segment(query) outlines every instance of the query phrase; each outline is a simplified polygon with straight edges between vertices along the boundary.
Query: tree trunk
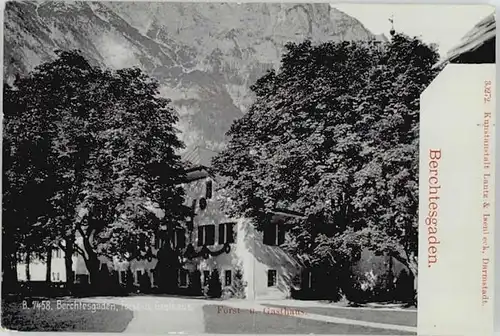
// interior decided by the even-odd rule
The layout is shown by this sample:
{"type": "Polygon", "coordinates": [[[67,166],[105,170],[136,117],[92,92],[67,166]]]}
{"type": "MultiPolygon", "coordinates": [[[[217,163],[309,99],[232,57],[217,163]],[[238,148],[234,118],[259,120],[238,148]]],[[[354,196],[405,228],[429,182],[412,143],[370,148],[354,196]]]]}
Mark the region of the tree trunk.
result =
{"type": "Polygon", "coordinates": [[[2,293],[11,293],[16,292],[17,282],[18,284],[17,271],[17,254],[14,246],[13,249],[4,249],[2,252],[2,293]]]}
{"type": "Polygon", "coordinates": [[[397,260],[407,267],[410,272],[412,277],[413,277],[413,289],[414,293],[413,297],[413,301],[412,303],[416,305],[417,304],[418,286],[418,263],[417,258],[412,254],[408,254],[408,253],[405,255],[410,256],[406,259],[399,255],[393,255],[395,258],[397,260]]]}
{"type": "Polygon", "coordinates": [[[98,288],[99,280],[100,262],[96,253],[90,243],[89,236],[85,236],[84,232],[81,229],[80,232],[84,249],[87,255],[85,259],[85,263],[88,271],[91,285],[94,288],[98,288]]]}
{"type": "MultiPolygon", "coordinates": [[[[3,237],[1,246],[2,256],[2,279],[1,283],[2,293],[14,293],[18,292],[19,288],[17,269],[18,263],[23,261],[18,259],[19,257],[18,252],[19,246],[18,244],[19,238],[13,225],[6,224],[5,222],[8,216],[4,212],[4,222],[2,226],[2,237],[3,237]]],[[[16,219],[11,222],[15,223],[16,219]]]]}
{"type": "Polygon", "coordinates": [[[30,268],[30,264],[31,260],[30,252],[29,250],[26,252],[25,263],[26,280],[27,282],[31,281],[30,268]]]}
{"type": "Polygon", "coordinates": [[[51,269],[52,257],[52,253],[53,251],[52,246],[49,245],[47,248],[46,255],[47,253],[46,260],[46,282],[49,283],[51,282],[51,273],[52,267],[51,269]]]}
{"type": "MultiPolygon", "coordinates": [[[[99,285],[100,281],[99,276],[100,266],[100,262],[96,253],[92,250],[88,250],[86,249],[87,256],[89,256],[85,259],[85,263],[88,271],[91,285],[94,289],[97,289],[99,285]]],[[[84,243],[85,247],[86,246],[88,245],[84,243]]]]}
{"type": "Polygon", "coordinates": [[[415,305],[417,303],[418,287],[418,265],[417,261],[413,260],[409,260],[408,263],[408,267],[410,270],[413,277],[413,285],[415,294],[414,297],[414,301],[415,305]]]}
{"type": "Polygon", "coordinates": [[[65,246],[64,257],[65,261],[66,283],[66,288],[71,292],[73,289],[74,280],[75,276],[73,270],[73,262],[72,258],[74,251],[74,237],[70,236],[65,239],[65,246]]]}

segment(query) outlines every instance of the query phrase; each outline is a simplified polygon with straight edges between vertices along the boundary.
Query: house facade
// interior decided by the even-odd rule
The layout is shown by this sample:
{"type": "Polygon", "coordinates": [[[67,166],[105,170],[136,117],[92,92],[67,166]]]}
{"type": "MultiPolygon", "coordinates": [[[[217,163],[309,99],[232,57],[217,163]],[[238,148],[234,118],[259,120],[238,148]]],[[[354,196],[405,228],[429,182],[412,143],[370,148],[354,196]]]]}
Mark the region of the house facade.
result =
{"type": "Polygon", "coordinates": [[[269,223],[265,225],[268,229],[261,232],[256,230],[251,220],[244,218],[228,218],[221,209],[223,195],[217,193],[217,181],[210,171],[210,160],[215,153],[196,147],[187,157],[194,166],[188,172],[188,179],[184,186],[186,193],[185,199],[187,205],[191,207],[193,213],[192,222],[187,224],[187,245],[191,244],[196,252],[197,257],[191,258],[186,267],[187,271],[197,270],[201,272],[204,284],[215,269],[219,272],[223,288],[232,286],[237,269],[242,272],[243,280],[246,284],[246,298],[250,299],[271,298],[276,299],[289,297],[291,290],[294,286],[294,279],[301,270],[300,264],[279,246],[286,240],[286,225],[284,219],[292,214],[276,212],[269,223]]]}

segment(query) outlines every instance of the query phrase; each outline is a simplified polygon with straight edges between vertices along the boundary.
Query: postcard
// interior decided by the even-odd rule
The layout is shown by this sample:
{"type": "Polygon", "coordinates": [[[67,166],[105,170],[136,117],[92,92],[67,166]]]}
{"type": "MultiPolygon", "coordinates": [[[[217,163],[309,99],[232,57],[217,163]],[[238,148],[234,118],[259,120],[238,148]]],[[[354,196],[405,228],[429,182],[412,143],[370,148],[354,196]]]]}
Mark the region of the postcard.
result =
{"type": "Polygon", "coordinates": [[[4,331],[127,333],[142,335],[185,334],[284,334],[469,336],[492,334],[494,312],[496,119],[495,8],[483,5],[373,4],[292,2],[116,2],[18,0],[5,3],[3,24],[2,289],[1,325],[4,331]]]}

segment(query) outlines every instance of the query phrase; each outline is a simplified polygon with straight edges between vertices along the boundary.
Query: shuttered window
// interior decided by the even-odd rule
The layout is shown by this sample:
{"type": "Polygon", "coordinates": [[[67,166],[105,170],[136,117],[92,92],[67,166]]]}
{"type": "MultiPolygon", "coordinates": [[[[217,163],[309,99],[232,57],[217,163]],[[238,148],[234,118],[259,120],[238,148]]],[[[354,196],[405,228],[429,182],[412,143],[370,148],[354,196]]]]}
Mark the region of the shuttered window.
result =
{"type": "Polygon", "coordinates": [[[282,245],[285,241],[286,227],[282,224],[267,224],[263,231],[263,240],[264,244],[272,246],[278,246],[282,245]]]}
{"type": "Polygon", "coordinates": [[[215,225],[206,225],[202,226],[198,226],[198,246],[210,245],[214,245],[215,243],[215,225]]]}
{"type": "Polygon", "coordinates": [[[235,233],[234,226],[235,228],[235,223],[222,223],[224,224],[219,224],[218,229],[218,242],[219,244],[234,243],[235,241],[235,233]]]}
{"type": "Polygon", "coordinates": [[[183,248],[186,246],[186,230],[184,229],[176,229],[175,231],[173,245],[174,243],[174,248],[182,249],[183,248]]]}

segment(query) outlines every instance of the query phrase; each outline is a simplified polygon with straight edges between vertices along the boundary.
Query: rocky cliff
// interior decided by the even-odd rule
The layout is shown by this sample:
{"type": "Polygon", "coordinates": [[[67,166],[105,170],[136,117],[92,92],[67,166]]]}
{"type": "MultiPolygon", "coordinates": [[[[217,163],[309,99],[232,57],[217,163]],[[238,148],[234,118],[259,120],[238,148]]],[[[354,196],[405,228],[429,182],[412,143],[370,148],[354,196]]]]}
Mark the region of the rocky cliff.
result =
{"type": "Polygon", "coordinates": [[[160,82],[162,94],[172,99],[181,117],[179,128],[187,145],[198,145],[219,150],[225,139],[224,135],[233,120],[241,116],[252,102],[252,96],[249,87],[269,69],[278,68],[284,45],[288,42],[300,42],[307,38],[317,43],[332,40],[366,40],[375,38],[360,22],[326,4],[235,3],[89,2],[18,1],[6,3],[4,34],[4,70],[6,77],[12,79],[15,73],[25,73],[37,65],[55,57],[54,49],[80,49],[93,63],[113,68],[138,66],[160,82]]]}

